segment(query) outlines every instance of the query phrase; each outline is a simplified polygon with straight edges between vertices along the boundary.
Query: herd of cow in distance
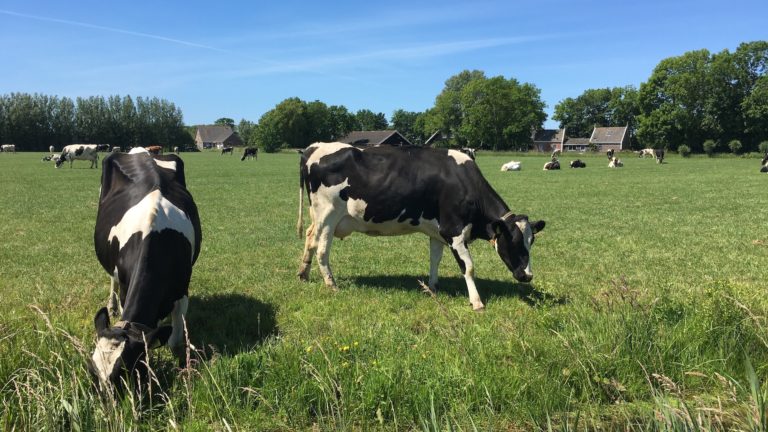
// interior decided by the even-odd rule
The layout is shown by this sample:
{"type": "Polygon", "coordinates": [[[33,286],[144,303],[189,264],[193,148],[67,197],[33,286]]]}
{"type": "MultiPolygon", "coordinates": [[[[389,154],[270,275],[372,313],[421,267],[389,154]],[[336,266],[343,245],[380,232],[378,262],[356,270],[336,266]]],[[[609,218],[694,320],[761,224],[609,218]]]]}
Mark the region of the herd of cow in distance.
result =
{"type": "MultiPolygon", "coordinates": [[[[383,145],[361,149],[345,143],[315,143],[299,152],[300,193],[297,232],[305,241],[297,277],[307,282],[314,256],[325,285],[334,290],[337,286],[330,265],[331,241],[359,232],[375,237],[422,233],[430,238],[429,289],[438,289],[438,269],[445,246],[450,250],[465,280],[472,309],[481,310],[485,307],[476,289],[474,263],[467,245],[478,238],[489,242],[516,280],[526,283],[533,279],[530,253],[536,234],[544,229],[546,223],[512,211],[479,171],[473,149],[453,150],[383,145]],[[303,231],[304,193],[309,203],[310,226],[303,231]]],[[[87,365],[100,389],[120,389],[127,378],[147,379],[146,353],[149,348],[165,345],[184,363],[190,352],[184,326],[192,268],[200,252],[202,233],[197,206],[186,186],[184,163],[177,153],[163,155],[159,146],[134,148],[126,153],[101,145],[74,144],[64,147],[60,154],[45,157],[55,162],[57,168],[67,161],[89,160],[92,168],[98,165],[98,151],[109,152],[102,162],[101,186],[94,232],[94,246],[97,258],[111,280],[107,304],[95,314],[96,346],[87,365]],[[170,315],[171,325],[160,325],[170,315]],[[109,317],[120,317],[113,324],[109,317]]],[[[651,156],[663,163],[664,150],[645,149],[637,153],[639,157],[651,156]]],[[[543,170],[560,169],[557,149],[543,170]]],[[[611,149],[607,155],[611,169],[624,166],[611,149]]],[[[516,171],[522,168],[518,160],[503,164],[501,171],[516,171]]],[[[256,147],[245,148],[241,160],[259,157],[256,147]]],[[[572,168],[585,168],[586,164],[578,159],[569,162],[572,168]]],[[[761,163],[761,172],[768,172],[768,153],[761,163]]],[[[2,145],[2,152],[15,153],[14,145],[2,145]]],[[[233,154],[232,147],[222,147],[221,155],[233,154]]]]}

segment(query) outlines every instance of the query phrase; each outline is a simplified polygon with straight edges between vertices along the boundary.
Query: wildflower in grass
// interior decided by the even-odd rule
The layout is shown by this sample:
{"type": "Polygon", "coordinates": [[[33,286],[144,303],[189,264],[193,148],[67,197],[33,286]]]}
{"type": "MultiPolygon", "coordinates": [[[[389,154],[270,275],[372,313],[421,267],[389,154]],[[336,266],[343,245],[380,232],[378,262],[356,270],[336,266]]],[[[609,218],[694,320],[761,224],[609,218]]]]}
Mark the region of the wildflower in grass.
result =
{"type": "Polygon", "coordinates": [[[346,361],[342,363],[342,367],[345,368],[347,368],[349,366],[349,362],[346,362],[346,361]]]}
{"type": "Polygon", "coordinates": [[[339,351],[344,352],[348,352],[350,349],[349,345],[344,345],[339,348],[339,351]]]}
{"type": "Polygon", "coordinates": [[[312,349],[312,346],[311,345],[306,347],[306,351],[307,353],[311,353],[312,349]]]}
{"type": "Polygon", "coordinates": [[[356,347],[359,345],[358,341],[354,341],[353,346],[356,347]]]}

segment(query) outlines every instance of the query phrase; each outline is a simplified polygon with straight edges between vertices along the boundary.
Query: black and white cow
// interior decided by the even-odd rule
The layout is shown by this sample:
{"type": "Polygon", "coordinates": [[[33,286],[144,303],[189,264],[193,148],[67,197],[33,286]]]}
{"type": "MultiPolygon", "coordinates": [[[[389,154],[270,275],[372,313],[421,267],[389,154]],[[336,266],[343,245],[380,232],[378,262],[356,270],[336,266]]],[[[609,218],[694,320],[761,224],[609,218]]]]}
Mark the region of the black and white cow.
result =
{"type": "Polygon", "coordinates": [[[618,157],[614,157],[609,160],[608,168],[616,168],[623,167],[623,163],[618,157]]]}
{"type": "Polygon", "coordinates": [[[221,150],[221,155],[228,154],[232,155],[233,153],[234,148],[230,146],[226,146],[228,147],[223,147],[221,150]]]}
{"type": "Polygon", "coordinates": [[[765,173],[768,172],[768,153],[767,151],[764,157],[761,162],[761,166],[760,171],[761,173],[765,173]]]}
{"type": "Polygon", "coordinates": [[[656,160],[657,163],[662,164],[664,159],[665,153],[666,152],[662,149],[655,149],[654,152],[654,156],[656,160]]]}
{"type": "Polygon", "coordinates": [[[613,159],[615,151],[613,150],[615,149],[609,149],[606,153],[607,157],[609,160],[613,159]]]}
{"type": "Polygon", "coordinates": [[[93,144],[74,144],[63,147],[60,158],[56,163],[54,167],[58,168],[66,161],[70,161],[70,169],[72,167],[74,160],[87,160],[91,161],[91,168],[98,167],[98,154],[97,145],[93,144]]]}
{"type": "Polygon", "coordinates": [[[258,159],[258,147],[247,147],[244,150],[242,158],[241,156],[241,161],[247,160],[245,159],[247,158],[258,159]]]}
{"type": "Polygon", "coordinates": [[[570,167],[573,168],[584,168],[586,167],[586,163],[580,160],[581,159],[577,159],[570,162],[570,167]]]}
{"type": "Polygon", "coordinates": [[[0,147],[0,152],[11,153],[15,153],[16,148],[15,144],[6,144],[1,146],[0,147]]]}
{"type": "Polygon", "coordinates": [[[473,148],[464,147],[460,149],[460,151],[468,156],[473,160],[477,159],[476,158],[476,150],[477,149],[473,148]]]}
{"type": "Polygon", "coordinates": [[[108,306],[98,311],[94,320],[97,342],[90,364],[92,372],[101,383],[119,384],[124,372],[132,376],[145,373],[146,349],[166,343],[178,357],[184,358],[186,345],[183,333],[184,317],[188,304],[188,288],[193,266],[200,252],[201,228],[197,209],[191,195],[186,188],[183,161],[176,155],[152,156],[144,148],[137,148],[128,153],[112,153],[103,160],[99,205],[94,235],[95,250],[99,262],[112,279],[108,306]],[[171,314],[172,326],[158,326],[159,321],[171,314]],[[111,325],[109,315],[120,311],[120,320],[111,325]]]}
{"type": "Polygon", "coordinates": [[[545,221],[529,222],[528,216],[514,214],[487,181],[470,157],[456,150],[434,149],[409,146],[387,146],[371,147],[361,150],[350,145],[336,142],[311,144],[302,154],[300,164],[300,193],[298,231],[301,236],[303,220],[303,192],[306,187],[310,203],[311,226],[306,231],[305,246],[298,275],[301,280],[308,280],[312,258],[316,251],[319,269],[327,286],[336,289],[336,284],[329,265],[330,250],[333,237],[344,238],[357,231],[370,235],[401,235],[419,232],[430,237],[430,266],[429,287],[434,290],[438,283],[438,269],[444,245],[450,248],[464,276],[473,310],[484,308],[474,281],[475,268],[467,245],[476,238],[489,240],[515,278],[523,282],[531,282],[530,250],[536,233],[544,228],[545,221]]]}
{"type": "Polygon", "coordinates": [[[655,157],[655,150],[651,148],[644,148],[638,152],[638,157],[644,159],[646,155],[647,156],[655,157]]]}
{"type": "Polygon", "coordinates": [[[560,170],[560,164],[557,158],[552,158],[552,160],[544,164],[543,170],[560,170]]]}

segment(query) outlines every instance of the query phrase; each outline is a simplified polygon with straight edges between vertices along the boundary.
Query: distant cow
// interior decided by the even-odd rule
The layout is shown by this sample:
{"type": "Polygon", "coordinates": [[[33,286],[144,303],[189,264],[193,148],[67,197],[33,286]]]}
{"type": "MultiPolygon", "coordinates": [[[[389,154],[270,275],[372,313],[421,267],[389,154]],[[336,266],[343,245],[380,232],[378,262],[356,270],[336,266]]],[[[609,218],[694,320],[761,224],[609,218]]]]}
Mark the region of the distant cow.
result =
{"type": "Polygon", "coordinates": [[[573,168],[584,168],[586,167],[586,163],[580,160],[581,159],[577,159],[570,162],[570,167],[573,168]]]}
{"type": "Polygon", "coordinates": [[[70,161],[70,169],[72,167],[74,160],[87,160],[91,161],[91,168],[98,167],[98,155],[97,146],[94,144],[73,144],[64,147],[62,150],[61,155],[58,161],[56,161],[55,167],[58,168],[66,161],[70,161]]]}
{"type": "Polygon", "coordinates": [[[11,153],[15,153],[16,147],[14,144],[6,144],[1,146],[0,147],[0,152],[11,153]]]}
{"type": "Polygon", "coordinates": [[[60,159],[60,155],[58,154],[49,154],[51,155],[47,155],[42,158],[41,161],[45,162],[50,161],[57,161],[60,159]]]}
{"type": "Polygon", "coordinates": [[[221,150],[221,155],[228,154],[232,155],[233,153],[234,148],[230,146],[226,146],[228,147],[223,147],[221,150]]]}
{"type": "Polygon", "coordinates": [[[657,163],[662,164],[665,155],[665,151],[662,149],[657,149],[655,150],[654,151],[654,156],[656,160],[657,163]]]}
{"type": "Polygon", "coordinates": [[[166,343],[179,358],[186,358],[186,344],[184,334],[184,318],[188,305],[188,288],[193,266],[199,254],[202,236],[197,208],[186,187],[183,161],[176,155],[152,156],[144,148],[137,148],[128,153],[116,153],[108,155],[103,162],[99,204],[94,233],[94,245],[98,261],[111,278],[108,306],[100,309],[93,319],[98,340],[88,367],[101,384],[119,384],[124,373],[146,377],[147,367],[146,353],[148,349],[166,343]],[[170,314],[172,326],[158,326],[159,322],[170,314]],[[120,320],[110,325],[110,315],[120,312],[120,320]]]}
{"type": "Polygon", "coordinates": [[[49,153],[54,153],[55,151],[55,149],[53,145],[52,145],[50,146],[49,147],[49,153]]]}
{"type": "Polygon", "coordinates": [[[173,152],[178,155],[179,153],[179,148],[178,146],[174,146],[173,148],[173,152]]]}
{"type": "Polygon", "coordinates": [[[544,164],[543,170],[560,170],[560,164],[559,162],[556,158],[552,158],[552,160],[544,164]]]}
{"type": "Polygon", "coordinates": [[[485,308],[476,288],[474,264],[467,245],[475,239],[489,240],[513,276],[521,282],[529,282],[533,277],[530,266],[530,251],[536,233],[545,227],[544,221],[530,222],[527,216],[514,214],[487,181],[470,157],[458,151],[407,146],[382,146],[359,149],[345,143],[313,143],[302,154],[300,162],[300,194],[298,231],[302,228],[303,194],[306,187],[310,205],[311,226],[306,231],[305,245],[298,276],[307,281],[314,252],[326,286],[337,289],[329,263],[330,249],[333,237],[344,238],[357,231],[374,236],[384,235],[389,236],[421,232],[430,237],[430,268],[429,287],[434,290],[438,282],[438,269],[444,246],[449,246],[464,276],[473,310],[485,308]]]}
{"type": "Polygon", "coordinates": [[[551,154],[551,158],[554,159],[561,155],[561,150],[559,149],[554,149],[551,154]]]}
{"type": "Polygon", "coordinates": [[[655,157],[655,150],[651,148],[647,148],[640,150],[638,153],[638,157],[644,159],[646,155],[647,156],[655,157]]]}
{"type": "Polygon", "coordinates": [[[460,149],[461,152],[467,155],[473,160],[475,160],[476,156],[476,150],[477,149],[473,148],[464,147],[460,149]]]}
{"type": "Polygon", "coordinates": [[[610,168],[614,168],[623,167],[623,163],[619,158],[615,157],[614,157],[610,159],[608,166],[610,168]]]}
{"type": "Polygon", "coordinates": [[[608,159],[611,160],[614,156],[614,149],[609,149],[606,153],[608,159]]]}
{"type": "Polygon", "coordinates": [[[764,157],[761,162],[761,165],[760,172],[764,173],[768,172],[768,153],[767,151],[764,157]]]}
{"type": "Polygon", "coordinates": [[[515,161],[513,160],[502,165],[501,167],[501,171],[520,171],[521,169],[521,162],[519,161],[515,161]]]}
{"type": "Polygon", "coordinates": [[[151,154],[154,155],[160,155],[164,152],[162,146],[156,145],[153,146],[148,146],[144,148],[151,154]]]}
{"type": "Polygon", "coordinates": [[[258,147],[246,147],[244,150],[242,158],[241,156],[241,161],[243,161],[247,159],[245,158],[258,159],[258,147]]]}

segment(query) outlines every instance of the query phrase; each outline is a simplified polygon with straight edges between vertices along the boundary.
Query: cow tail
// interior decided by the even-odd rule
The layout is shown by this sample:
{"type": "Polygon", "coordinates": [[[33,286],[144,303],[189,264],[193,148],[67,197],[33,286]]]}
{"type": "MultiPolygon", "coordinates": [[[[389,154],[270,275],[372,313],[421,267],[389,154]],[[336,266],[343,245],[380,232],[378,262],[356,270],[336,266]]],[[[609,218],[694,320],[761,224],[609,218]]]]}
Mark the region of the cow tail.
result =
{"type": "Polygon", "coordinates": [[[305,179],[304,176],[304,172],[301,161],[300,163],[299,178],[300,183],[299,196],[298,220],[296,226],[298,239],[301,239],[303,230],[303,206],[304,184],[305,179]]]}

